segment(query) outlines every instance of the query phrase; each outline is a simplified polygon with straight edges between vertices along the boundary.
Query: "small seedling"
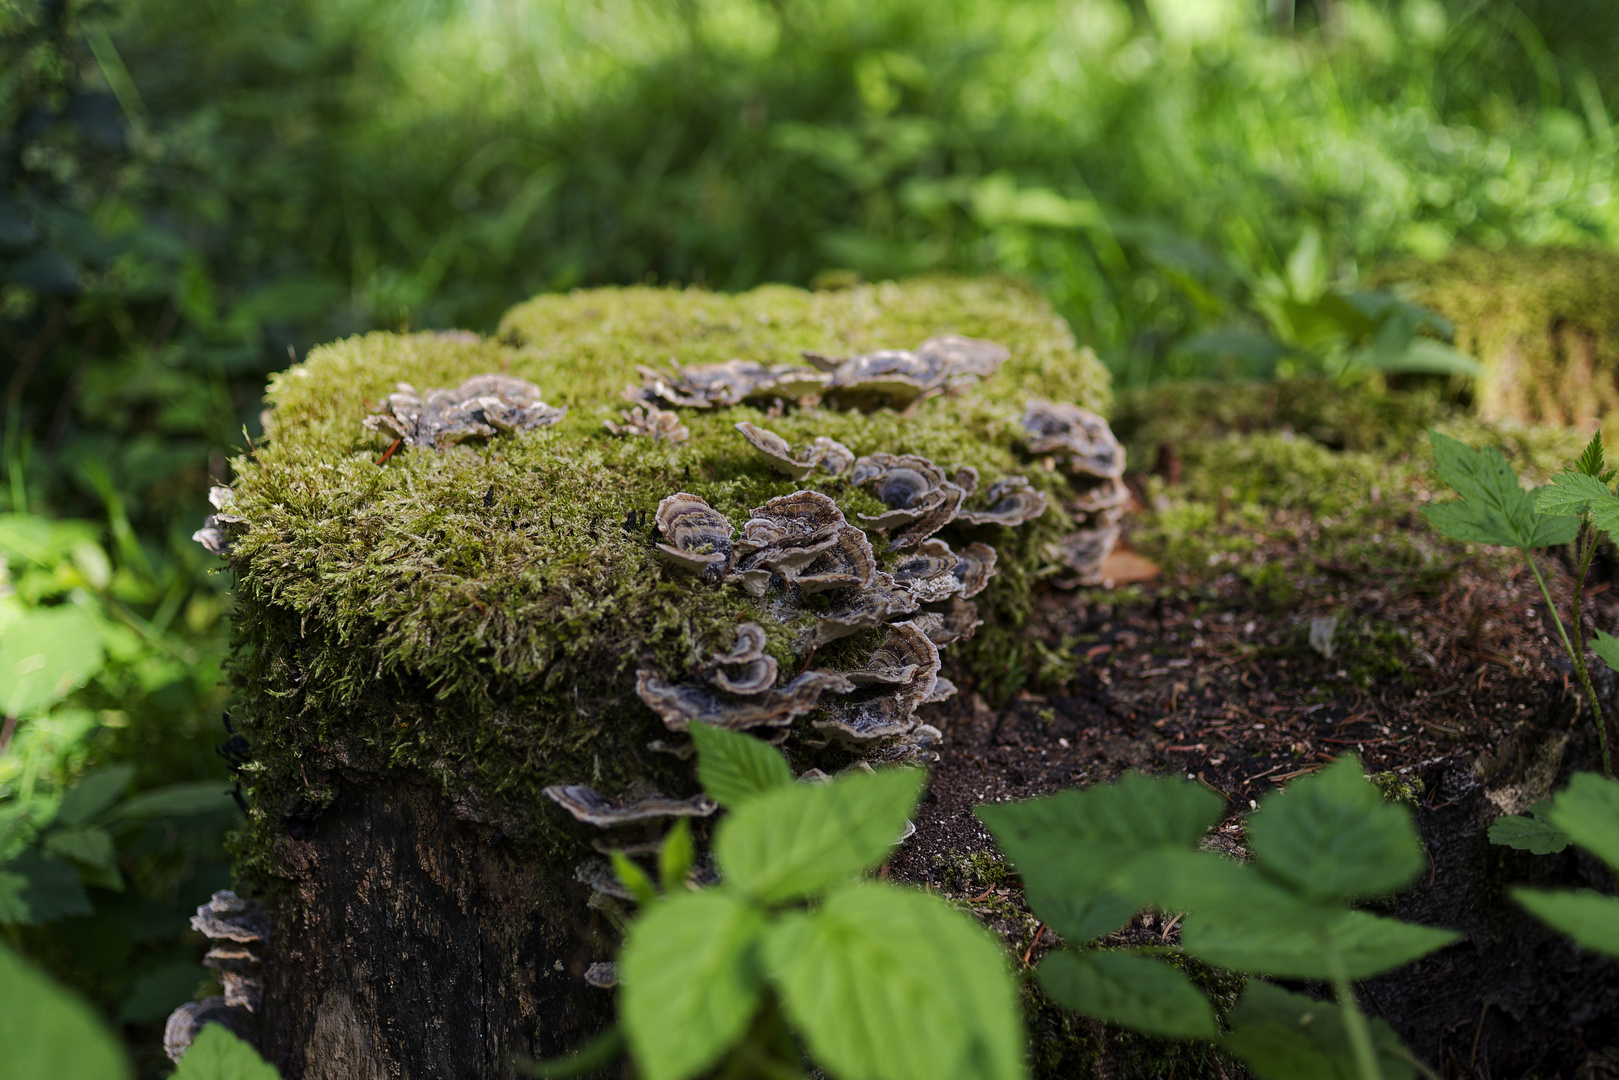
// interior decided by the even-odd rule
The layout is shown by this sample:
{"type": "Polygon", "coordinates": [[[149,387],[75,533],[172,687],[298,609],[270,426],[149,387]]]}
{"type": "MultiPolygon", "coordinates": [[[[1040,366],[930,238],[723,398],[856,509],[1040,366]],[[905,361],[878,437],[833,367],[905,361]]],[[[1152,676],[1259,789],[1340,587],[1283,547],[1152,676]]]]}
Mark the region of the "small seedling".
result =
{"type": "MultiPolygon", "coordinates": [[[[1619,783],[1590,773],[1577,773],[1566,790],[1532,808],[1533,817],[1503,817],[1490,826],[1490,839],[1495,843],[1541,854],[1561,851],[1570,843],[1587,850],[1603,861],[1619,880],[1619,783]]],[[[1589,889],[1553,891],[1520,887],[1511,890],[1512,898],[1544,922],[1569,935],[1583,947],[1619,958],[1619,898],[1589,889]]]]}
{"type": "Polygon", "coordinates": [[[1408,809],[1386,802],[1351,756],[1267,799],[1247,827],[1255,861],[1246,865],[1196,847],[1224,809],[1217,797],[1199,786],[1176,779],[1127,776],[1119,782],[1021,803],[982,806],[976,811],[1022,874],[1029,904],[1068,944],[1041,962],[1037,977],[1055,1000],[1077,1011],[1160,1037],[1209,1039],[1241,1058],[1264,1080],[1410,1078],[1423,1069],[1385,1023],[1361,1014],[1350,983],[1398,967],[1457,940],[1457,934],[1358,911],[1350,902],[1397,892],[1419,873],[1425,861],[1408,809]],[[1203,991],[1171,961],[1182,953],[1213,966],[1249,974],[1324,981],[1333,987],[1338,1004],[1322,1003],[1254,980],[1221,1033],[1203,991]],[[1146,904],[1185,914],[1180,948],[1108,949],[1096,942],[1146,904]]]}
{"type": "Polygon", "coordinates": [[[1611,668],[1619,672],[1619,640],[1599,631],[1590,643],[1583,640],[1581,605],[1586,578],[1600,538],[1619,532],[1619,498],[1610,487],[1616,472],[1606,467],[1600,430],[1592,438],[1573,467],[1533,493],[1523,489],[1510,465],[1494,446],[1476,450],[1433,430],[1430,434],[1439,477],[1460,496],[1459,500],[1426,506],[1422,513],[1442,535],[1455,540],[1515,548],[1522,552],[1536,580],[1593,715],[1597,728],[1604,775],[1612,777],[1606,725],[1586,662],[1587,646],[1611,668]],[[1574,543],[1576,566],[1571,621],[1565,626],[1532,553],[1536,549],[1574,543]]]}

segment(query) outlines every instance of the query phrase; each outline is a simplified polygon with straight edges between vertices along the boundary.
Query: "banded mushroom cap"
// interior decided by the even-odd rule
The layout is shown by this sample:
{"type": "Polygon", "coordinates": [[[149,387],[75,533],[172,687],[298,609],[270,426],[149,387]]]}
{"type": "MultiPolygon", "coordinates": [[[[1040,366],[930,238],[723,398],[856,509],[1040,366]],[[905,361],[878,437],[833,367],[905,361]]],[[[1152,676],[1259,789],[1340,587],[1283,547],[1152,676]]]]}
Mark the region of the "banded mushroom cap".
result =
{"type": "Polygon", "coordinates": [[[750,511],[750,518],[743,526],[743,550],[741,563],[744,567],[765,566],[776,568],[804,563],[836,542],[840,533],[848,524],[840,508],[827,496],[817,491],[802,490],[774,498],[750,511]]]}
{"type": "Polygon", "coordinates": [[[655,516],[658,532],[666,540],[657,544],[657,551],[680,567],[699,573],[707,580],[719,581],[729,568],[733,554],[732,536],[735,530],[728,520],[701,498],[693,494],[680,492],[660,500],[655,516]]]}
{"type": "Polygon", "coordinates": [[[909,591],[923,604],[938,602],[962,590],[962,582],[955,573],[960,558],[943,540],[930,539],[908,552],[897,561],[890,570],[898,586],[909,591]]]}
{"type": "Polygon", "coordinates": [[[1082,585],[1096,585],[1102,583],[1104,576],[1102,571],[1103,563],[1116,544],[1120,534],[1118,524],[1104,523],[1097,527],[1077,530],[1061,538],[1056,544],[1058,560],[1077,575],[1076,583],[1082,585]]]}
{"type": "Polygon", "coordinates": [[[567,410],[546,404],[533,384],[511,376],[496,374],[474,375],[455,389],[431,388],[424,394],[403,381],[383,402],[382,411],[362,420],[366,428],[394,437],[406,445],[441,449],[471,438],[485,438],[546,427],[559,422],[567,410]]]}
{"type": "Polygon", "coordinates": [[[851,525],[844,525],[835,535],[833,543],[820,549],[807,563],[784,568],[784,577],[807,594],[848,587],[865,588],[871,584],[877,571],[875,556],[870,543],[863,530],[851,525]]]}
{"type": "Polygon", "coordinates": [[[921,605],[911,593],[899,587],[891,575],[881,570],[875,572],[869,586],[835,591],[832,605],[818,615],[815,623],[806,634],[801,648],[814,649],[859,631],[881,625],[895,618],[915,613],[921,605]]]}
{"type": "Polygon", "coordinates": [[[1121,478],[1110,478],[1082,486],[1075,484],[1073,493],[1064,499],[1064,506],[1072,515],[1091,514],[1120,516],[1130,499],[1129,489],[1121,478]]]}
{"type": "Polygon", "coordinates": [[[689,440],[690,432],[680,421],[677,413],[649,403],[635,406],[621,412],[621,422],[606,420],[603,425],[614,435],[647,437],[671,443],[679,443],[689,440]]]}
{"type": "Polygon", "coordinates": [[[607,828],[669,818],[710,816],[718,806],[704,794],[685,799],[677,799],[655,794],[612,800],[585,784],[547,786],[542,792],[559,805],[578,821],[602,828],[607,828]]]}
{"type": "Polygon", "coordinates": [[[993,376],[1010,356],[1009,350],[995,342],[952,334],[943,334],[929,338],[915,350],[917,357],[942,370],[944,379],[949,382],[969,381],[993,376]]]}
{"type": "Polygon", "coordinates": [[[813,669],[803,672],[783,686],[748,696],[729,695],[708,686],[672,684],[655,671],[643,669],[637,672],[636,693],[672,731],[686,731],[693,720],[732,730],[741,730],[758,727],[782,727],[816,708],[824,693],[848,693],[854,685],[838,673],[813,669]]]}
{"type": "Polygon", "coordinates": [[[778,672],[777,660],[765,651],[767,640],[764,628],[756,623],[748,622],[737,626],[737,641],[728,652],[714,655],[699,671],[717,688],[730,693],[745,696],[764,692],[774,685],[778,672]]]}
{"type": "Polygon", "coordinates": [[[824,717],[811,720],[812,727],[848,744],[860,745],[905,734],[916,728],[915,711],[935,689],[940,662],[937,648],[920,627],[911,622],[895,623],[862,670],[850,673],[851,679],[861,678],[867,680],[856,692],[825,704],[824,717]]]}
{"type": "Polygon", "coordinates": [[[1125,468],[1125,452],[1104,419],[1095,413],[1075,405],[1032,399],[1027,402],[1022,424],[1028,435],[1026,447],[1031,454],[1053,454],[1068,473],[1106,479],[1122,476],[1125,468]]]}
{"type": "Polygon", "coordinates": [[[819,466],[833,476],[840,476],[851,468],[855,460],[855,455],[847,446],[826,436],[817,436],[812,440],[811,453],[819,466]]]}
{"type": "Polygon", "coordinates": [[[673,375],[643,366],[637,369],[644,382],[639,394],[643,400],[664,402],[677,407],[700,408],[733,406],[751,398],[775,398],[797,399],[818,394],[830,381],[830,377],[814,370],[789,365],[772,367],[750,361],[734,359],[720,364],[683,368],[675,362],[673,375]]]}
{"type": "Polygon", "coordinates": [[[971,601],[954,596],[943,608],[920,612],[911,619],[928,637],[937,646],[941,647],[969,638],[982,622],[978,615],[977,605],[971,601]]]}
{"type": "Polygon", "coordinates": [[[877,498],[892,510],[909,510],[921,503],[945,481],[944,473],[927,458],[917,455],[898,455],[886,453],[876,453],[858,458],[853,464],[850,481],[857,486],[867,487],[877,498]]]}
{"type": "Polygon", "coordinates": [[[999,525],[1015,527],[1037,518],[1044,513],[1047,503],[1045,495],[1030,486],[1026,478],[1019,476],[1011,476],[998,481],[986,492],[983,509],[963,510],[958,513],[958,519],[973,525],[999,525]]]}
{"type": "Polygon", "coordinates": [[[813,460],[800,460],[796,458],[790,445],[780,435],[747,421],[735,423],[735,428],[754,449],[768,460],[774,469],[795,481],[803,480],[814,471],[817,463],[813,460]]]}
{"type": "Polygon", "coordinates": [[[941,660],[937,647],[912,620],[890,625],[882,642],[875,648],[861,668],[840,673],[857,685],[881,684],[899,686],[920,682],[930,685],[937,676],[941,660]]]}
{"type": "Polygon", "coordinates": [[[268,918],[262,902],[257,900],[243,900],[230,890],[222,890],[214,893],[208,902],[198,907],[190,922],[192,929],[215,941],[230,941],[243,944],[266,941],[269,934],[268,918]]]}
{"type": "Polygon", "coordinates": [[[970,598],[983,591],[995,573],[998,556],[995,548],[981,542],[974,542],[957,553],[957,561],[952,572],[960,584],[960,595],[964,598],[970,598]]]}

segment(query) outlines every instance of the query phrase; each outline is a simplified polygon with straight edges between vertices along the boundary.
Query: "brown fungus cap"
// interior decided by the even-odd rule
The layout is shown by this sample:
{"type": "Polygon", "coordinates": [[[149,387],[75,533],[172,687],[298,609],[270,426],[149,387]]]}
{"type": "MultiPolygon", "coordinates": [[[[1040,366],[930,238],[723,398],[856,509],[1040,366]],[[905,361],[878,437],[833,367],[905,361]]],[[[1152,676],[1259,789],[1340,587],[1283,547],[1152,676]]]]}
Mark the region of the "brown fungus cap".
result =
{"type": "Polygon", "coordinates": [[[959,511],[957,519],[973,525],[998,525],[1016,527],[1039,517],[1044,513],[1047,504],[1045,495],[1030,486],[1026,478],[1015,475],[998,481],[987,490],[982,509],[959,511]]]}
{"type": "Polygon", "coordinates": [[[800,674],[782,686],[753,695],[729,695],[708,686],[672,684],[653,671],[643,669],[637,672],[636,693],[660,718],[670,731],[686,731],[694,719],[716,727],[739,730],[761,727],[785,727],[798,717],[816,709],[824,693],[848,693],[854,685],[838,673],[812,669],[800,674]]]}
{"type": "Polygon", "coordinates": [[[745,400],[776,398],[794,400],[819,394],[831,382],[829,377],[813,370],[789,365],[771,367],[751,361],[733,359],[720,364],[684,368],[672,361],[673,374],[646,367],[637,367],[644,383],[637,395],[642,400],[678,407],[699,408],[734,406],[745,400]]]}
{"type": "Polygon", "coordinates": [[[404,445],[443,449],[469,438],[485,438],[551,426],[562,419],[567,409],[549,406],[541,399],[539,388],[521,379],[496,373],[473,376],[454,389],[431,388],[424,394],[402,381],[384,401],[382,411],[362,420],[365,427],[403,441],[404,445]]]}
{"type": "Polygon", "coordinates": [[[655,515],[656,527],[665,541],[657,544],[658,553],[682,568],[701,574],[706,580],[717,581],[723,578],[731,563],[733,552],[731,537],[735,530],[728,520],[701,498],[693,494],[681,492],[661,499],[655,515]]]}
{"type": "Polygon", "coordinates": [[[1094,412],[1074,405],[1030,398],[1021,423],[1028,435],[1025,446],[1030,454],[1052,454],[1067,473],[1107,479],[1122,476],[1125,466],[1125,452],[1104,419],[1094,412]]]}
{"type": "Polygon", "coordinates": [[[737,642],[728,652],[714,656],[698,671],[714,685],[725,692],[744,696],[761,693],[773,687],[778,673],[777,660],[765,652],[767,640],[764,628],[757,623],[749,622],[737,626],[737,642]]]}
{"type": "Polygon", "coordinates": [[[909,591],[923,604],[939,602],[962,590],[962,581],[955,574],[960,559],[944,540],[928,539],[905,554],[894,564],[890,571],[898,586],[909,591]]]}
{"type": "Polygon", "coordinates": [[[609,420],[603,422],[610,433],[620,436],[646,437],[674,444],[685,442],[690,438],[690,432],[679,420],[678,414],[651,404],[643,404],[622,411],[620,423],[609,420]]]}
{"type": "Polygon", "coordinates": [[[543,789],[545,795],[560,805],[579,822],[605,828],[676,817],[707,817],[717,809],[717,805],[706,796],[700,795],[685,799],[676,799],[654,794],[638,798],[609,799],[587,785],[552,785],[543,789]]]}

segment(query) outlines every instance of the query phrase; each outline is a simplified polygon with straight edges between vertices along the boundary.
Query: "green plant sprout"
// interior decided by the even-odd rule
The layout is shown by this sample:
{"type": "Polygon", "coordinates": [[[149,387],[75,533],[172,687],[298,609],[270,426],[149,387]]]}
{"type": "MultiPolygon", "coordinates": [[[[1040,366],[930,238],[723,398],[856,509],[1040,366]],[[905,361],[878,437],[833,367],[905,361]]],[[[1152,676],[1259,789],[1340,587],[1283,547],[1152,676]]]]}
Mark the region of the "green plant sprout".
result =
{"type": "MultiPolygon", "coordinates": [[[[0,1000],[7,1004],[0,1011],[0,1060],[5,1062],[7,1080],[54,1080],[66,1076],[79,1080],[127,1080],[135,1074],[116,1037],[83,1000],[28,963],[0,941],[0,1000]]],[[[218,1024],[206,1024],[186,1050],[170,1080],[279,1080],[279,1073],[238,1037],[218,1024]]]]}
{"type": "MultiPolygon", "coordinates": [[[[1577,773],[1563,792],[1530,808],[1534,817],[1504,816],[1491,825],[1489,836],[1494,843],[1539,854],[1562,851],[1571,843],[1589,851],[1603,861],[1619,881],[1619,782],[1589,773],[1577,773]]],[[[1510,890],[1512,898],[1542,921],[1570,936],[1580,945],[1609,956],[1619,957],[1619,898],[1591,890],[1547,890],[1519,887],[1510,890]]]]}
{"type": "Polygon", "coordinates": [[[1425,861],[1408,809],[1385,801],[1351,756],[1268,797],[1248,824],[1251,865],[1198,849],[1198,842],[1220,818],[1224,803],[1211,792],[1185,780],[1128,775],[1116,783],[1020,803],[980,806],[976,812],[1022,875],[1030,906],[1068,943],[1039,964],[1038,981],[1056,1001],[1076,1011],[1159,1037],[1209,1039],[1244,1061],[1263,1080],[1405,1080],[1427,1071],[1382,1019],[1369,1019],[1359,1010],[1350,982],[1393,969],[1457,940],[1458,934],[1357,911],[1351,901],[1391,894],[1411,882],[1425,861]],[[1178,964],[1186,957],[1245,974],[1326,981],[1334,988],[1336,1006],[1252,980],[1222,1035],[1208,1000],[1178,964]],[[1110,949],[1097,943],[1144,906],[1185,913],[1180,947],[1110,949]]]}
{"type": "MultiPolygon", "coordinates": [[[[1016,985],[1003,951],[971,918],[923,892],[861,878],[889,855],[920,795],[925,773],[912,768],[851,773],[822,784],[796,782],[780,752],[749,735],[692,724],[702,786],[729,814],[715,830],[713,849],[723,882],[697,891],[688,881],[694,850],[688,829],[674,828],[660,850],[658,882],[621,852],[614,861],[622,882],[641,902],[619,956],[619,1026],[643,1080],[681,1080],[709,1073],[722,1078],[803,1078],[798,1038],[825,1074],[843,1080],[1019,1080],[1027,1075],[1016,985]]],[[[598,1068],[612,1059],[619,1029],[611,1029],[570,1059],[527,1066],[537,1076],[573,1075],[598,1068]]]]}
{"type": "Polygon", "coordinates": [[[1533,493],[1525,490],[1499,450],[1489,445],[1477,451],[1436,431],[1430,431],[1438,476],[1462,498],[1422,508],[1424,516],[1443,536],[1455,540],[1515,548],[1522,552],[1540,590],[1596,722],[1604,776],[1613,777],[1606,725],[1585,659],[1586,644],[1609,666],[1619,672],[1619,640],[1599,630],[1589,644],[1582,639],[1581,604],[1587,574],[1600,538],[1619,530],[1619,498],[1610,487],[1616,472],[1606,468],[1600,430],[1592,438],[1573,467],[1533,493]],[[1574,542],[1576,568],[1571,623],[1565,626],[1531,551],[1574,542]]]}

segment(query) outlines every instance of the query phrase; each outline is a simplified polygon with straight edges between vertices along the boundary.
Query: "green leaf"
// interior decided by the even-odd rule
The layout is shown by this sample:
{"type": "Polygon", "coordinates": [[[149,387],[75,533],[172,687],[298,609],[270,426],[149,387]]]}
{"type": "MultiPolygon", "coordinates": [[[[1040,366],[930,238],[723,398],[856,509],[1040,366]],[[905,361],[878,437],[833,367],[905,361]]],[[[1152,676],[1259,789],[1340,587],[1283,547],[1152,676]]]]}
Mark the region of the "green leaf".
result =
{"type": "Polygon", "coordinates": [[[163,1020],[177,1007],[192,1000],[205,977],[198,969],[195,953],[188,949],[184,957],[144,971],[132,980],[120,1004],[116,1018],[119,1023],[149,1023],[163,1020]]]}
{"type": "Polygon", "coordinates": [[[1377,786],[1364,778],[1359,760],[1348,755],[1318,773],[1296,780],[1284,790],[1270,795],[1247,823],[1248,841],[1262,871],[1312,900],[1329,900],[1386,894],[1406,885],[1424,866],[1423,851],[1407,808],[1385,800],[1377,786]]]}
{"type": "Polygon", "coordinates": [[[10,716],[29,715],[43,710],[79,688],[101,669],[103,658],[101,624],[93,615],[73,605],[35,610],[10,626],[0,638],[0,713],[10,716]]]}
{"type": "Polygon", "coordinates": [[[1111,950],[1059,951],[1049,954],[1038,967],[1040,983],[1051,996],[1066,1008],[1148,1034],[1169,1038],[1215,1038],[1219,1031],[1207,999],[1187,975],[1166,963],[1124,951],[1111,950]]]}
{"type": "Polygon", "coordinates": [[[1542,814],[1548,821],[1566,834],[1571,842],[1590,851],[1614,869],[1619,871],[1619,782],[1592,773],[1582,772],[1573,776],[1568,787],[1553,798],[1542,814]]]}
{"type": "Polygon", "coordinates": [[[130,798],[117,808],[117,816],[121,819],[156,817],[187,817],[205,814],[234,812],[235,804],[224,781],[199,781],[175,784],[149,790],[130,798]]]}
{"type": "Polygon", "coordinates": [[[0,926],[18,923],[31,923],[35,921],[30,908],[25,899],[25,893],[29,882],[27,876],[0,869],[0,926]]]}
{"type": "MultiPolygon", "coordinates": [[[[1342,1010],[1334,1004],[1319,1002],[1263,982],[1251,981],[1241,1001],[1227,1016],[1231,1031],[1219,1041],[1222,1048],[1242,1059],[1259,1080],[1360,1080],[1342,1010]]],[[[1367,1018],[1383,1080],[1413,1080],[1417,1071],[1393,1029],[1380,1018],[1367,1018]]]]}
{"type": "Polygon", "coordinates": [[[1519,484],[1515,473],[1496,447],[1488,446],[1476,451],[1436,431],[1429,431],[1439,477],[1462,497],[1460,501],[1423,506],[1423,514],[1437,530],[1450,539],[1512,547],[1525,550],[1568,543],[1577,535],[1579,519],[1571,517],[1549,517],[1536,511],[1532,497],[1519,484]]]}
{"type": "Polygon", "coordinates": [[[627,855],[622,850],[613,850],[609,855],[615,874],[619,881],[634,897],[637,903],[644,907],[651,905],[658,899],[657,891],[647,873],[627,855]]]}
{"type": "Polygon", "coordinates": [[[1077,943],[1114,929],[1142,904],[1141,892],[1153,888],[1155,870],[1164,854],[1192,849],[1224,808],[1218,796],[1200,786],[1182,780],[1126,774],[1118,783],[1068,791],[1028,802],[983,805],[974,810],[1022,875],[1034,911],[1068,941],[1077,943]]]}
{"type": "Polygon", "coordinates": [[[855,1080],[1016,1080],[1026,1077],[1020,1000],[1002,949],[971,918],[928,894],[869,882],[836,891],[814,913],[789,913],[769,930],[763,947],[766,966],[789,1020],[803,1036],[813,1059],[831,1075],[855,1080]]]}
{"type": "Polygon", "coordinates": [[[1619,898],[1604,895],[1590,889],[1570,891],[1546,891],[1519,887],[1510,891],[1512,898],[1541,920],[1571,937],[1583,947],[1619,958],[1619,898]]]}
{"type": "Polygon", "coordinates": [[[731,810],[750,797],[792,783],[792,774],[781,752],[751,735],[693,722],[689,729],[698,753],[698,777],[706,793],[719,805],[731,810]]]}
{"type": "Polygon", "coordinates": [[[250,1045],[219,1024],[205,1024],[180,1059],[172,1080],[279,1080],[279,1074],[275,1068],[264,1061],[250,1045]]]}
{"type": "Polygon", "coordinates": [[[1604,663],[1612,670],[1619,672],[1619,639],[1602,631],[1598,630],[1589,643],[1591,648],[1604,663]]]}
{"type": "Polygon", "coordinates": [[[1536,506],[1542,514],[1589,515],[1594,526],[1611,534],[1619,533],[1619,498],[1599,478],[1572,471],[1565,471],[1536,492],[1536,506]]]}
{"type": "Polygon", "coordinates": [[[762,983],[754,955],[765,927],[765,914],[725,888],[678,893],[649,908],[631,923],[620,957],[620,1018],[641,1076],[648,1080],[684,1080],[708,1069],[743,1036],[761,1003],[762,983]]]}
{"type": "Polygon", "coordinates": [[[1600,478],[1606,470],[1602,434],[1600,427],[1585,447],[1576,464],[1575,470],[1584,475],[1595,478],[1600,478]]]}
{"type": "Polygon", "coordinates": [[[1544,817],[1544,811],[1550,804],[1545,800],[1532,806],[1528,815],[1512,815],[1499,817],[1489,827],[1488,838],[1492,844],[1539,854],[1557,853],[1565,849],[1569,841],[1568,835],[1550,824],[1544,817]]]}
{"type": "Polygon", "coordinates": [[[84,890],[79,871],[70,864],[58,859],[29,854],[13,860],[6,869],[27,878],[28,883],[21,896],[29,911],[29,923],[37,923],[93,914],[93,909],[84,890]]]}
{"type": "Polygon", "coordinates": [[[695,858],[695,849],[688,818],[680,818],[664,838],[659,853],[659,871],[662,888],[668,894],[685,888],[687,879],[695,858]]]}
{"type": "Polygon", "coordinates": [[[78,1080],[127,1080],[132,1070],[115,1038],[87,1004],[21,959],[4,944],[0,945],[0,1012],[0,1057],[7,1080],[59,1080],[68,1076],[78,1080]]]}
{"type": "Polygon", "coordinates": [[[920,769],[886,769],[871,773],[851,773],[822,786],[793,784],[767,791],[743,802],[717,827],[713,850],[728,883],[762,902],[774,903],[810,895],[848,880],[888,857],[919,797],[925,774],[920,769]]]}
{"type": "Polygon", "coordinates": [[[1244,910],[1229,910],[1212,913],[1194,911],[1187,915],[1182,928],[1182,946],[1187,952],[1212,965],[1242,972],[1300,979],[1328,979],[1334,975],[1323,954],[1330,945],[1341,954],[1349,978],[1364,978],[1401,966],[1460,939],[1455,932],[1410,924],[1360,911],[1310,906],[1283,907],[1255,904],[1244,910]]]}
{"type": "Polygon", "coordinates": [[[112,838],[103,828],[78,828],[74,829],[56,829],[47,834],[43,844],[44,850],[53,855],[83,863],[96,868],[105,870],[114,866],[116,859],[112,838]]]}
{"type": "Polygon", "coordinates": [[[98,769],[88,773],[66,790],[59,806],[56,819],[59,824],[71,827],[83,825],[115,803],[124,789],[135,776],[135,765],[125,763],[98,769]]]}

